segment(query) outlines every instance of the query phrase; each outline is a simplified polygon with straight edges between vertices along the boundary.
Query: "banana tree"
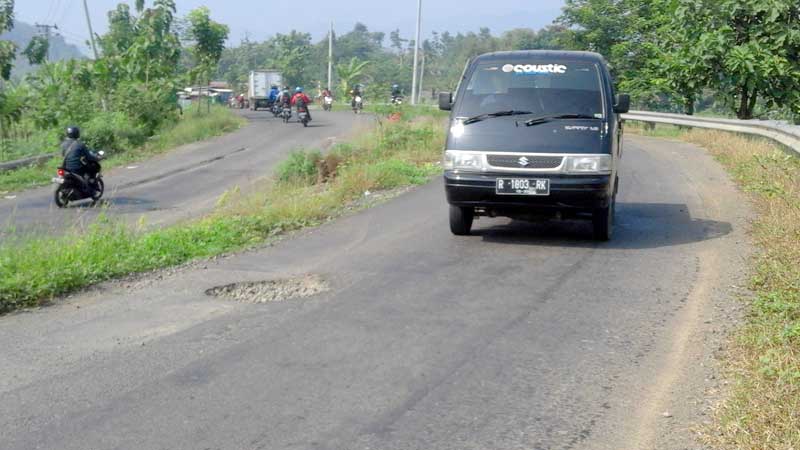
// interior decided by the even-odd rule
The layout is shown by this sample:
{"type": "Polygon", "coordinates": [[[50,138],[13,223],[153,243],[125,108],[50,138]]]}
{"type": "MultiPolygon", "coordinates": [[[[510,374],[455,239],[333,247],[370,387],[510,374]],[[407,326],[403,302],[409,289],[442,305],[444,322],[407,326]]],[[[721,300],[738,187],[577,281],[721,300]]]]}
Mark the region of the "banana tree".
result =
{"type": "Polygon", "coordinates": [[[348,65],[341,65],[337,66],[337,74],[340,80],[340,86],[343,94],[347,94],[351,89],[355,82],[363,77],[366,66],[370,64],[370,61],[359,61],[358,57],[353,57],[350,61],[348,65]]]}

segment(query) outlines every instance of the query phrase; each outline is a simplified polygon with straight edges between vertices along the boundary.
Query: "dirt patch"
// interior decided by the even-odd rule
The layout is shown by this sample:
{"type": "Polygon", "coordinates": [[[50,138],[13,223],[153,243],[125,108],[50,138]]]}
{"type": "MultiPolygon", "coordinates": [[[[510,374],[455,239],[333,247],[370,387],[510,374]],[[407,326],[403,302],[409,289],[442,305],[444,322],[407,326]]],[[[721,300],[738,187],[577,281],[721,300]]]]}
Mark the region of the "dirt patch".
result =
{"type": "Polygon", "coordinates": [[[330,290],[329,285],[321,276],[308,275],[303,277],[255,282],[235,283],[217,287],[207,290],[206,295],[224,298],[247,303],[262,303],[277,302],[308,297],[330,290]]]}

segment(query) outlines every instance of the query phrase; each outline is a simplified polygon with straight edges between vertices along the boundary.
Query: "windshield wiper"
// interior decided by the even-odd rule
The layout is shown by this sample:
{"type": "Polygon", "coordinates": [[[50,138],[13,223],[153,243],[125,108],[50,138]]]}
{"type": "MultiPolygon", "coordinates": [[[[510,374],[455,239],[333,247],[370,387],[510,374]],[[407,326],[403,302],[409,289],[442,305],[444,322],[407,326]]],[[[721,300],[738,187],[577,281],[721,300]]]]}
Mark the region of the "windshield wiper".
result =
{"type": "Polygon", "coordinates": [[[478,122],[490,118],[506,116],[532,114],[532,111],[510,110],[505,111],[500,111],[492,113],[482,114],[471,117],[464,120],[461,124],[466,125],[478,122]]]}
{"type": "Polygon", "coordinates": [[[568,119],[600,119],[594,116],[582,114],[563,114],[559,115],[552,115],[533,118],[528,120],[524,122],[526,126],[531,126],[539,124],[548,122],[553,120],[568,119]]]}

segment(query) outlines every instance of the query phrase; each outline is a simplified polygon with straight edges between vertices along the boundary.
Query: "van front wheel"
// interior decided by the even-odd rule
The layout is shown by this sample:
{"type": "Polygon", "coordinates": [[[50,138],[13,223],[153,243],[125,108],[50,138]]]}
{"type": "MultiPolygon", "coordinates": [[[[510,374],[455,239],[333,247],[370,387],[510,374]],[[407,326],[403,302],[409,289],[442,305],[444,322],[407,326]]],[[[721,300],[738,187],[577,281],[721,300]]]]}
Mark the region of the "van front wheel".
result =
{"type": "Polygon", "coordinates": [[[610,240],[613,234],[615,209],[616,200],[613,196],[608,206],[594,211],[592,216],[593,234],[594,239],[600,241],[606,241],[610,240]]]}
{"type": "Polygon", "coordinates": [[[474,218],[474,210],[471,208],[466,208],[454,206],[451,205],[449,211],[449,220],[451,232],[455,235],[462,236],[470,234],[471,229],[474,218]]]}

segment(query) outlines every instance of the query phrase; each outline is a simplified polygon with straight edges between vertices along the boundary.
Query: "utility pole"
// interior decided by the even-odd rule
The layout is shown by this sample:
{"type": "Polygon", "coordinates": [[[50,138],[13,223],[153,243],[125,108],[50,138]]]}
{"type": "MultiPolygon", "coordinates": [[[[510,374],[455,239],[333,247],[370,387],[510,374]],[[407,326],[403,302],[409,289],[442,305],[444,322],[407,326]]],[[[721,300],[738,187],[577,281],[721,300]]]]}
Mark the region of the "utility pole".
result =
{"type": "Polygon", "coordinates": [[[417,74],[420,42],[421,28],[422,0],[418,0],[417,22],[416,29],[416,35],[415,44],[413,65],[412,88],[412,93],[411,104],[416,106],[417,80],[417,74]]]}
{"type": "Polygon", "coordinates": [[[95,60],[99,60],[99,57],[95,42],[95,38],[92,27],[87,2],[87,0],[83,0],[83,4],[89,33],[90,39],[91,44],[95,60]]]}
{"type": "MultiPolygon", "coordinates": [[[[94,56],[95,61],[99,60],[99,56],[95,42],[95,36],[92,28],[87,1],[88,0],[83,0],[83,5],[89,33],[90,40],[94,56]]],[[[101,97],[101,107],[104,112],[108,110],[106,99],[104,93],[101,97]]]]}
{"type": "Polygon", "coordinates": [[[328,90],[332,92],[332,77],[333,55],[333,35],[334,31],[333,26],[333,21],[330,25],[329,37],[328,60],[328,67],[327,78],[328,76],[327,86],[328,90]]]}
{"type": "Polygon", "coordinates": [[[50,54],[51,44],[51,30],[53,29],[58,30],[58,27],[55,23],[54,25],[40,24],[36,23],[35,25],[39,32],[41,34],[45,36],[48,45],[46,59],[49,63],[51,59],[51,52],[50,54]]]}
{"type": "Polygon", "coordinates": [[[421,52],[421,65],[419,77],[419,82],[418,97],[417,102],[421,102],[422,98],[423,86],[423,82],[425,67],[426,54],[424,50],[421,52]]]}

